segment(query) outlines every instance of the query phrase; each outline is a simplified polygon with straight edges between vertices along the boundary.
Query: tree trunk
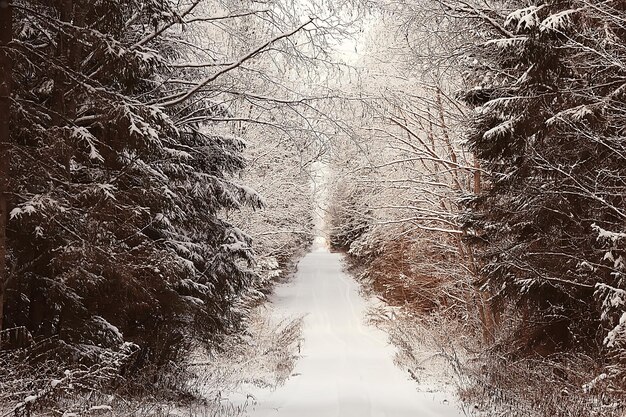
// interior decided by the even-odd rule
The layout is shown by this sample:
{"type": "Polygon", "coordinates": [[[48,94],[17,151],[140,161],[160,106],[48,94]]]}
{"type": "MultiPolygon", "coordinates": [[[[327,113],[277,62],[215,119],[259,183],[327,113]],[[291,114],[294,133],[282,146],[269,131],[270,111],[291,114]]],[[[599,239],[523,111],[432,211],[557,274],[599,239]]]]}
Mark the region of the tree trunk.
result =
{"type": "Polygon", "coordinates": [[[482,191],[481,179],[480,166],[480,162],[477,156],[475,154],[474,157],[474,167],[475,169],[473,175],[473,190],[474,194],[479,195],[482,191]]]}
{"type": "MultiPolygon", "coordinates": [[[[489,344],[494,342],[496,329],[498,325],[495,312],[490,301],[491,295],[488,290],[478,290],[478,306],[483,328],[483,337],[485,342],[489,344]]],[[[476,196],[482,192],[482,188],[480,168],[480,162],[477,156],[474,154],[474,158],[473,191],[476,196]]],[[[473,255],[471,247],[470,250],[471,261],[477,277],[478,275],[479,268],[473,255]]]]}
{"type": "Polygon", "coordinates": [[[9,150],[10,142],[10,98],[12,87],[12,60],[8,51],[8,46],[12,39],[12,9],[11,0],[0,0],[0,330],[3,330],[4,304],[9,277],[7,265],[7,242],[6,233],[8,218],[9,164],[10,160],[9,150]]]}

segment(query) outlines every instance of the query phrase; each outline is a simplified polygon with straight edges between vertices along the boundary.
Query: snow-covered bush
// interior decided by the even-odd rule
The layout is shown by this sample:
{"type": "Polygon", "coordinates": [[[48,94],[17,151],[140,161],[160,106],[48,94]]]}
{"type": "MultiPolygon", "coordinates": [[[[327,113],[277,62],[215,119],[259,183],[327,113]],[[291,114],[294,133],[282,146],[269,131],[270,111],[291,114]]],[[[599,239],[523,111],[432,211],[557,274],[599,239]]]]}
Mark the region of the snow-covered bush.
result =
{"type": "Polygon", "coordinates": [[[127,367],[131,365],[138,351],[138,346],[127,343],[120,344],[116,349],[98,348],[94,346],[75,346],[66,344],[61,341],[47,340],[22,349],[0,351],[0,414],[5,415],[25,416],[38,415],[48,415],[53,410],[61,415],[79,415],[97,410],[109,410],[116,397],[114,389],[127,383],[122,375],[127,367]],[[86,355],[92,359],[91,363],[77,364],[71,357],[77,353],[83,359],[86,355]]]}

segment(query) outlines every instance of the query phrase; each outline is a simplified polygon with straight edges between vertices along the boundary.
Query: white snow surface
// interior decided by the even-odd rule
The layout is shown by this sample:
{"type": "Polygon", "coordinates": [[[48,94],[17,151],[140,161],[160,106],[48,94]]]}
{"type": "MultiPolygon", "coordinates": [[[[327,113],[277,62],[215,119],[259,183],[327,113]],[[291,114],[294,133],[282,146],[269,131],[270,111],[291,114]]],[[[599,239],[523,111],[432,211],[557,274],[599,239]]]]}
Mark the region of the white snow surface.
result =
{"type": "Polygon", "coordinates": [[[429,387],[419,386],[402,370],[394,365],[395,348],[389,344],[386,334],[366,323],[366,310],[373,304],[360,295],[358,283],[343,271],[342,255],[328,252],[323,238],[317,238],[313,251],[301,260],[295,279],[277,288],[271,302],[277,319],[305,315],[299,360],[291,377],[275,390],[244,386],[239,393],[242,403],[250,395],[257,401],[247,409],[250,417],[256,417],[455,417],[465,415],[456,404],[453,394],[429,391],[429,387]]]}

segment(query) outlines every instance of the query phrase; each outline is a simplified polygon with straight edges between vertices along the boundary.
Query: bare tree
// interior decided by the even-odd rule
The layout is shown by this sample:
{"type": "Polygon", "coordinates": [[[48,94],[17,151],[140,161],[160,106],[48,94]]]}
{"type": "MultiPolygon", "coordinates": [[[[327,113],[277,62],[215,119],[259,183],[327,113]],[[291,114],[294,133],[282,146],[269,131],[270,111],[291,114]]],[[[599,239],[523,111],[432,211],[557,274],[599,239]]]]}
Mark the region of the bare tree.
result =
{"type": "Polygon", "coordinates": [[[472,319],[485,340],[492,340],[494,333],[493,317],[486,295],[480,289],[480,266],[465,238],[460,200],[480,189],[481,170],[464,143],[464,125],[469,109],[455,96],[464,83],[460,67],[469,39],[459,36],[460,23],[443,13],[438,2],[402,3],[380,5],[391,18],[385,27],[373,25],[361,64],[360,77],[354,86],[358,109],[344,115],[354,124],[356,145],[350,136],[336,158],[339,173],[336,182],[333,234],[336,242],[366,261],[375,263],[380,272],[370,271],[381,279],[397,280],[384,284],[388,288],[401,287],[404,294],[411,293],[431,308],[434,304],[472,319]],[[400,272],[393,269],[405,264],[400,272]]]}

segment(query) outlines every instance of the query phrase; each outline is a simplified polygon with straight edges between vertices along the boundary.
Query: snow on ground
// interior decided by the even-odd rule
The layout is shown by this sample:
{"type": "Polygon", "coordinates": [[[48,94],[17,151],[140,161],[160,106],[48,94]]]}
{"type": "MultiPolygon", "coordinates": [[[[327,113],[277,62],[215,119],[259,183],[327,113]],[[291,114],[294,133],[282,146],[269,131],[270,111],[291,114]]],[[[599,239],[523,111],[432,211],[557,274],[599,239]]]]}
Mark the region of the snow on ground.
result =
{"type": "Polygon", "coordinates": [[[453,394],[421,391],[405,372],[394,365],[395,348],[389,344],[387,334],[366,324],[366,312],[372,304],[360,295],[358,283],[343,272],[342,255],[328,252],[323,239],[316,239],[314,250],[301,260],[295,279],[277,288],[272,300],[276,320],[305,315],[300,350],[301,358],[296,365],[291,378],[274,390],[246,385],[229,398],[235,401],[238,395],[243,401],[251,395],[256,399],[256,404],[248,408],[249,417],[277,416],[286,417],[455,417],[465,415],[456,405],[453,394]]]}

